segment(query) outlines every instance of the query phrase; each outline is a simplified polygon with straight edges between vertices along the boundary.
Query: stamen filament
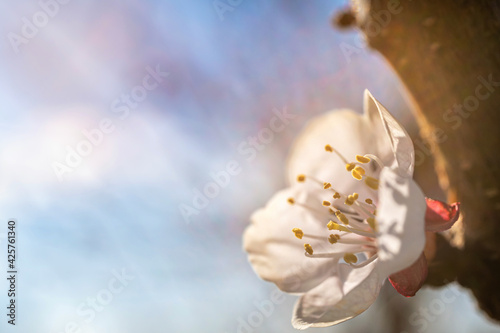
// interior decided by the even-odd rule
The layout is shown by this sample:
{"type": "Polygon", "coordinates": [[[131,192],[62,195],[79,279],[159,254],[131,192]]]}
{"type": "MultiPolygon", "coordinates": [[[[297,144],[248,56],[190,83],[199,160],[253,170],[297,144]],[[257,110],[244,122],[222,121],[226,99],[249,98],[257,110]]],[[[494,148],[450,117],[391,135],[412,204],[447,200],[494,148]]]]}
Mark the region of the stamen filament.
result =
{"type": "Polygon", "coordinates": [[[307,209],[312,211],[323,216],[328,215],[329,215],[328,212],[318,209],[314,208],[302,203],[294,203],[298,206],[300,206],[307,209]]]}
{"type": "MultiPolygon", "coordinates": [[[[330,252],[320,253],[310,254],[306,252],[305,255],[306,257],[317,258],[342,258],[345,254],[345,252],[337,252],[333,251],[335,252],[330,252]]],[[[364,252],[365,250],[362,246],[350,248],[350,251],[352,251],[352,253],[357,253],[364,252]]]]}
{"type": "Polygon", "coordinates": [[[327,240],[327,237],[323,236],[320,236],[308,234],[304,234],[303,237],[306,238],[315,239],[325,241],[323,240],[327,240]]]}
{"type": "Polygon", "coordinates": [[[349,264],[354,268],[360,268],[365,266],[371,263],[378,258],[378,254],[375,254],[363,262],[359,264],[349,264]]]}
{"type": "Polygon", "coordinates": [[[313,258],[332,258],[341,257],[342,255],[343,254],[335,253],[324,253],[314,254],[310,254],[306,252],[305,255],[306,257],[313,258]]]}
{"type": "Polygon", "coordinates": [[[349,206],[362,218],[360,219],[365,219],[374,215],[371,213],[363,207],[362,206],[358,201],[354,201],[352,205],[349,206]]]}
{"type": "Polygon", "coordinates": [[[348,162],[346,158],[330,145],[328,143],[325,147],[325,150],[328,152],[332,152],[336,154],[340,157],[345,164],[348,164],[348,162]]]}
{"type": "Polygon", "coordinates": [[[352,233],[371,238],[375,238],[375,234],[373,232],[366,230],[367,231],[356,228],[353,228],[345,225],[341,225],[335,222],[331,221],[327,224],[328,229],[331,230],[337,230],[352,233]]]}
{"type": "Polygon", "coordinates": [[[379,180],[375,178],[368,176],[366,176],[364,180],[366,185],[370,188],[374,190],[378,190],[379,184],[379,180]]]}
{"type": "Polygon", "coordinates": [[[363,156],[370,158],[376,162],[380,169],[384,168],[384,164],[383,163],[377,156],[370,154],[366,154],[363,156]]]}
{"type": "Polygon", "coordinates": [[[347,244],[368,245],[374,245],[374,241],[358,239],[345,239],[341,237],[337,241],[338,243],[347,244]]]}
{"type": "Polygon", "coordinates": [[[350,220],[350,226],[361,230],[369,232],[372,231],[366,223],[350,220]]]}
{"type": "Polygon", "coordinates": [[[358,235],[367,237],[371,238],[375,238],[375,234],[374,233],[369,231],[365,231],[355,228],[346,227],[349,231],[355,234],[359,234],[358,235]]]}

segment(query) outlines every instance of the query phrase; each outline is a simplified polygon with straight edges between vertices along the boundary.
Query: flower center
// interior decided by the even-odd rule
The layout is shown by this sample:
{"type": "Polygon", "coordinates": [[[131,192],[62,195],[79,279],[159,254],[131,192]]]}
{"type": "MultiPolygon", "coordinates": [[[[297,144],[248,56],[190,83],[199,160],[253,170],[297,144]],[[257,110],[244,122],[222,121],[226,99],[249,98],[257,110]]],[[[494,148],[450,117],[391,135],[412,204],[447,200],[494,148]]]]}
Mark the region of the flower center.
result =
{"type": "MultiPolygon", "coordinates": [[[[323,190],[333,192],[332,199],[324,200],[314,207],[298,202],[293,198],[288,198],[288,204],[297,205],[325,216],[326,227],[324,236],[305,233],[301,228],[293,228],[292,231],[297,239],[310,238],[312,243],[304,243],[305,255],[311,258],[337,258],[354,267],[362,267],[374,261],[377,257],[376,233],[377,229],[376,214],[377,206],[371,198],[361,199],[358,193],[346,194],[336,190],[330,182],[324,182],[313,177],[301,174],[297,176],[297,181],[303,183],[310,180],[322,187],[323,190]],[[328,249],[321,253],[314,252],[313,246],[322,249],[333,246],[338,246],[332,252],[328,249]],[[337,244],[344,244],[341,249],[337,244]]],[[[356,181],[362,182],[376,197],[379,184],[378,179],[369,175],[363,165],[370,163],[376,163],[379,168],[384,168],[383,164],[377,156],[370,154],[355,156],[355,161],[350,162],[330,145],[325,145],[325,152],[334,153],[346,164],[346,169],[356,181]]]]}

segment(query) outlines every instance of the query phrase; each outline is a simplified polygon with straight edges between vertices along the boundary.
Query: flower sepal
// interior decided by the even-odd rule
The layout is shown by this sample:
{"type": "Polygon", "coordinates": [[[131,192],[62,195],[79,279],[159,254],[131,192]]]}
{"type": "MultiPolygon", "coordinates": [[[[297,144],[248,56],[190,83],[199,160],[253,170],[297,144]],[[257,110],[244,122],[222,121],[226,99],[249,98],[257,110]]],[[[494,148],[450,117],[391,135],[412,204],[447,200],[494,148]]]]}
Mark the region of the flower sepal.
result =
{"type": "Polygon", "coordinates": [[[428,198],[425,198],[427,206],[425,217],[425,225],[426,231],[435,232],[439,232],[447,230],[452,227],[454,223],[458,220],[460,213],[460,202],[449,204],[436,200],[428,198]]]}

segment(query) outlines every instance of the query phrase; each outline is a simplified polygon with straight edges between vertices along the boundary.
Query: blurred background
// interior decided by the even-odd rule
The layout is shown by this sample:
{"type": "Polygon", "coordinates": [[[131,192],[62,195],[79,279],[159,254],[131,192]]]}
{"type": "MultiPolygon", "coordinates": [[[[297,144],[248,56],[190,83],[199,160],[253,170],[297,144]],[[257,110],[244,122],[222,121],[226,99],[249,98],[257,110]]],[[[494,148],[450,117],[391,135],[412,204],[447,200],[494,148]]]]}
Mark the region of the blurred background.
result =
{"type": "MultiPolygon", "coordinates": [[[[264,205],[273,193],[285,186],[284,164],[290,144],[309,119],[333,108],[350,108],[362,112],[362,91],[367,88],[417,136],[409,102],[402,86],[383,58],[364,46],[357,31],[340,31],[331,25],[332,15],[348,6],[347,1],[321,0],[188,1],[32,0],[20,2],[1,1],[1,28],[0,131],[0,250],[0,269],[5,272],[7,219],[17,219],[19,272],[16,327],[7,324],[2,312],[1,332],[74,332],[295,332],[290,323],[295,296],[285,295],[283,303],[268,305],[276,286],[260,280],[253,271],[242,248],[241,236],[253,211],[264,205]],[[283,131],[275,134],[250,155],[241,153],[280,110],[296,116],[283,131]],[[203,202],[198,195],[230,163],[237,163],[239,171],[203,202]]],[[[451,285],[441,290],[424,289],[415,297],[407,300],[386,287],[374,306],[357,318],[333,328],[313,330],[320,332],[500,332],[499,328],[478,311],[472,297],[461,288],[451,285]]],[[[423,162],[418,178],[426,193],[438,193],[433,176],[423,162]]],[[[0,307],[7,306],[7,280],[1,279],[0,307]]]]}

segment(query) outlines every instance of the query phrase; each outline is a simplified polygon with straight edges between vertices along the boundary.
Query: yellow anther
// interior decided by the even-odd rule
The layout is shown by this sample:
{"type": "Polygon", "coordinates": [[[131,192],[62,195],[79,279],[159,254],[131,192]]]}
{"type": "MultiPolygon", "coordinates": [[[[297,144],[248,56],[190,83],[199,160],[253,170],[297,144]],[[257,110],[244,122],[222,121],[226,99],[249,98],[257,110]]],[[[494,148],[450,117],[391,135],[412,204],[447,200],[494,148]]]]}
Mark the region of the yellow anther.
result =
{"type": "Polygon", "coordinates": [[[364,156],[358,155],[356,155],[356,159],[359,163],[363,163],[363,164],[367,163],[371,161],[370,158],[364,156]]]}
{"type": "Polygon", "coordinates": [[[341,222],[347,225],[348,223],[349,225],[349,220],[344,214],[340,213],[337,217],[339,218],[340,222],[341,222]]]}
{"type": "Polygon", "coordinates": [[[377,227],[377,224],[375,218],[371,217],[367,219],[367,223],[368,223],[372,230],[376,231],[377,227]]]}
{"type": "Polygon", "coordinates": [[[352,170],[351,173],[354,179],[355,178],[356,180],[360,180],[362,179],[362,175],[357,172],[356,170],[352,170]]]}
{"type": "Polygon", "coordinates": [[[328,241],[332,244],[333,244],[337,243],[339,238],[340,238],[340,235],[337,239],[336,235],[337,236],[339,235],[330,234],[329,239],[328,237],[328,241]]]}
{"type": "Polygon", "coordinates": [[[333,148],[328,144],[326,145],[325,146],[325,151],[329,152],[333,152],[333,148]]]}
{"type": "Polygon", "coordinates": [[[297,176],[297,181],[300,182],[304,182],[306,180],[306,176],[302,174],[301,174],[297,176]]]}
{"type": "Polygon", "coordinates": [[[329,223],[327,225],[328,229],[331,230],[337,230],[339,231],[352,232],[344,226],[341,225],[333,221],[329,221],[329,223]]]}
{"type": "Polygon", "coordinates": [[[299,228],[293,228],[292,231],[298,239],[302,239],[303,235],[304,237],[304,232],[299,228]]]}
{"type": "Polygon", "coordinates": [[[368,176],[365,179],[365,184],[369,187],[375,190],[378,190],[379,184],[379,180],[375,178],[368,176]]]}
{"type": "Polygon", "coordinates": [[[344,261],[348,264],[352,264],[357,262],[358,260],[356,256],[352,253],[346,253],[344,256],[344,261]]]}
{"type": "Polygon", "coordinates": [[[349,163],[347,164],[346,165],[346,170],[350,172],[357,166],[353,163],[349,163]]]}
{"type": "Polygon", "coordinates": [[[356,166],[354,169],[354,171],[355,171],[361,175],[365,175],[365,170],[364,168],[360,166],[356,166]]]}
{"type": "Polygon", "coordinates": [[[323,189],[324,188],[325,189],[329,189],[331,186],[331,184],[326,182],[325,181],[323,189]]]}
{"type": "Polygon", "coordinates": [[[295,203],[295,202],[294,198],[291,197],[287,199],[288,203],[292,205],[296,204],[295,203]]]}
{"type": "Polygon", "coordinates": [[[330,230],[335,230],[335,225],[336,223],[330,220],[327,225],[327,228],[330,230]]]}
{"type": "Polygon", "coordinates": [[[335,194],[333,196],[334,199],[337,199],[341,197],[341,195],[337,192],[335,192],[335,194]]]}
{"type": "Polygon", "coordinates": [[[373,216],[374,214],[376,217],[377,213],[377,211],[376,208],[373,212],[373,216]]]}
{"type": "Polygon", "coordinates": [[[350,224],[348,219],[343,213],[339,212],[337,212],[336,215],[339,220],[346,225],[350,224]]]}
{"type": "Polygon", "coordinates": [[[349,206],[354,204],[355,199],[354,198],[352,195],[349,195],[346,199],[344,203],[347,205],[349,205],[349,206]]]}
{"type": "Polygon", "coordinates": [[[373,203],[372,199],[367,198],[365,201],[367,204],[373,204],[373,203]]]}
{"type": "Polygon", "coordinates": [[[332,204],[328,201],[324,201],[322,202],[323,206],[329,206],[332,204]]]}
{"type": "Polygon", "coordinates": [[[359,198],[359,194],[355,192],[352,194],[353,199],[356,200],[359,198]]]}
{"type": "Polygon", "coordinates": [[[329,212],[330,214],[334,214],[334,210],[331,208],[329,208],[329,212]]]}
{"type": "Polygon", "coordinates": [[[310,255],[314,254],[313,253],[313,249],[311,245],[309,244],[304,244],[305,251],[310,255]]]}

